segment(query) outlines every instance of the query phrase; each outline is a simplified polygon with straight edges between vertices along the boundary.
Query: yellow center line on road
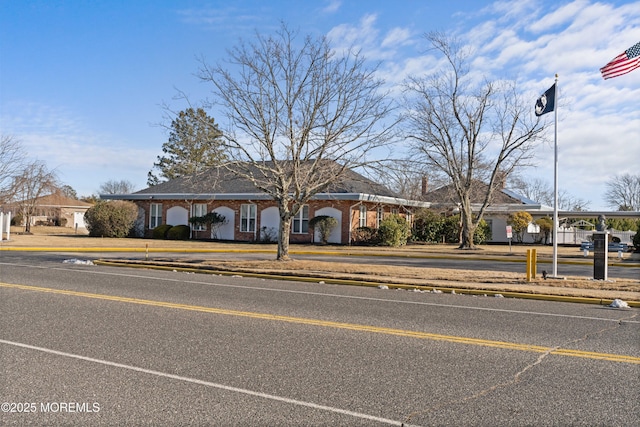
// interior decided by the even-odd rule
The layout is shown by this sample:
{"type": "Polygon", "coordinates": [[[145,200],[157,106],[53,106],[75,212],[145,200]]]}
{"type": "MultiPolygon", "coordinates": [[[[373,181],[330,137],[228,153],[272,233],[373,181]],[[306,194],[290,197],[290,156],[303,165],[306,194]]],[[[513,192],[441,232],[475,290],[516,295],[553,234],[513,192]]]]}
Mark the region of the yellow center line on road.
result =
{"type": "Polygon", "coordinates": [[[27,291],[51,293],[55,294],[134,304],[193,311],[206,313],[274,321],[363,332],[367,332],[421,339],[454,343],[532,352],[610,361],[623,363],[640,364],[640,357],[566,349],[499,341],[447,335],[375,326],[279,315],[273,314],[225,309],[142,299],[101,294],[90,293],[50,288],[4,283],[0,283],[0,287],[18,289],[27,291]]]}

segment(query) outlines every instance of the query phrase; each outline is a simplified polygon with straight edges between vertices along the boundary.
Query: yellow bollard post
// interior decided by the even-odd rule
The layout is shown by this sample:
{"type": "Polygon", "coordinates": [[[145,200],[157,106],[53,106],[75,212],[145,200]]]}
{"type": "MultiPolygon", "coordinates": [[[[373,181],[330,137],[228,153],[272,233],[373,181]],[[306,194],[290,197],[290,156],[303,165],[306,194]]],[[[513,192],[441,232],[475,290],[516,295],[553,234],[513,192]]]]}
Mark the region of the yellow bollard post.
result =
{"type": "Polygon", "coordinates": [[[531,281],[531,250],[529,249],[527,249],[526,254],[526,281],[529,282],[531,281]]]}
{"type": "Polygon", "coordinates": [[[537,249],[535,248],[533,249],[532,250],[532,268],[531,275],[534,280],[536,278],[537,266],[537,249]]]}

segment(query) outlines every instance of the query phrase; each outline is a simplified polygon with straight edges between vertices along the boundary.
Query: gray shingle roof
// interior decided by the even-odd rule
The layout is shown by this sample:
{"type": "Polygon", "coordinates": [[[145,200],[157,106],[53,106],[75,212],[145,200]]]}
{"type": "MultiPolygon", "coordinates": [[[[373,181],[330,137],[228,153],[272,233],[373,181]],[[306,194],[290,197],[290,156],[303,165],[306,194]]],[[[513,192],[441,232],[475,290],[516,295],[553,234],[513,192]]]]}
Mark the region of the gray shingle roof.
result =
{"type": "MultiPolygon", "coordinates": [[[[450,184],[428,192],[423,196],[423,200],[433,203],[444,204],[455,204],[459,201],[455,192],[453,185],[450,184]]],[[[523,198],[511,191],[499,189],[493,193],[491,204],[526,204],[537,203],[523,198]]],[[[477,180],[473,185],[470,197],[472,203],[482,203],[486,194],[488,185],[477,180]]]]}
{"type": "MultiPolygon", "coordinates": [[[[219,167],[209,169],[202,173],[196,175],[181,177],[164,182],[133,193],[138,195],[169,194],[252,194],[261,193],[250,180],[238,176],[226,168],[219,167]]],[[[384,186],[369,179],[360,174],[348,169],[340,180],[330,187],[326,192],[333,193],[358,193],[389,197],[399,197],[395,193],[384,186]]],[[[255,168],[256,176],[259,176],[258,168],[255,168]]]]}

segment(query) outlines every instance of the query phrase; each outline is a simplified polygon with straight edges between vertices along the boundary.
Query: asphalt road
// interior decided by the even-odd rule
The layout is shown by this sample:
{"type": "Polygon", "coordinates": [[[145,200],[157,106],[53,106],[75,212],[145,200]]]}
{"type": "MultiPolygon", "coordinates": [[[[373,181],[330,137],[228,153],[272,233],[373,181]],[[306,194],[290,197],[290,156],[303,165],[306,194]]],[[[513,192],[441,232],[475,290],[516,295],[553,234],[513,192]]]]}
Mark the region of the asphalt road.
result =
{"type": "Polygon", "coordinates": [[[592,425],[627,426],[640,424],[640,311],[579,304],[383,290],[378,289],[69,264],[54,255],[17,253],[0,255],[0,385],[0,425],[313,425],[495,425],[592,425]]]}

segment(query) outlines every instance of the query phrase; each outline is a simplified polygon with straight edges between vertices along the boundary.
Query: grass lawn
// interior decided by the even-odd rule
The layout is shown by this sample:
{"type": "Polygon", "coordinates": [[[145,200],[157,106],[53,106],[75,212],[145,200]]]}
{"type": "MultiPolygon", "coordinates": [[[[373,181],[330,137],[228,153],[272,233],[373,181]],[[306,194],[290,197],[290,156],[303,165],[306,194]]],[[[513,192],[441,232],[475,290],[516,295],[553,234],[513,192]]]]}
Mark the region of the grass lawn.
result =
{"type": "MultiPolygon", "coordinates": [[[[265,273],[367,281],[420,286],[455,287],[470,289],[502,289],[506,291],[550,292],[557,293],[561,291],[569,295],[610,297],[616,293],[630,300],[640,301],[640,254],[626,254],[621,262],[612,254],[611,260],[638,270],[638,279],[618,279],[607,281],[596,281],[588,277],[568,277],[564,280],[544,280],[539,276],[531,282],[526,282],[524,261],[527,249],[536,248],[539,261],[551,261],[553,250],[552,246],[504,245],[484,245],[475,251],[457,250],[456,245],[426,244],[413,244],[398,248],[330,245],[292,244],[290,250],[293,260],[286,262],[275,261],[276,244],[259,244],[224,242],[155,240],[151,239],[121,239],[89,237],[85,232],[76,233],[73,229],[58,227],[33,227],[31,235],[19,234],[20,229],[13,229],[10,241],[2,241],[2,249],[35,247],[45,249],[86,249],[117,248],[145,253],[148,248],[152,261],[191,267],[198,266],[224,271],[265,273]],[[298,260],[294,256],[306,252],[352,255],[389,255],[406,257],[491,258],[522,262],[522,273],[395,266],[298,260]],[[215,254],[248,251],[261,254],[257,259],[231,261],[215,254]],[[203,253],[194,260],[192,255],[188,262],[179,256],[180,251],[203,253]],[[169,258],[164,253],[161,259],[153,253],[162,250],[179,251],[169,258]]],[[[558,262],[591,263],[592,253],[586,259],[578,247],[558,247],[558,262]]],[[[551,269],[551,264],[539,263],[538,272],[551,269]]]]}

